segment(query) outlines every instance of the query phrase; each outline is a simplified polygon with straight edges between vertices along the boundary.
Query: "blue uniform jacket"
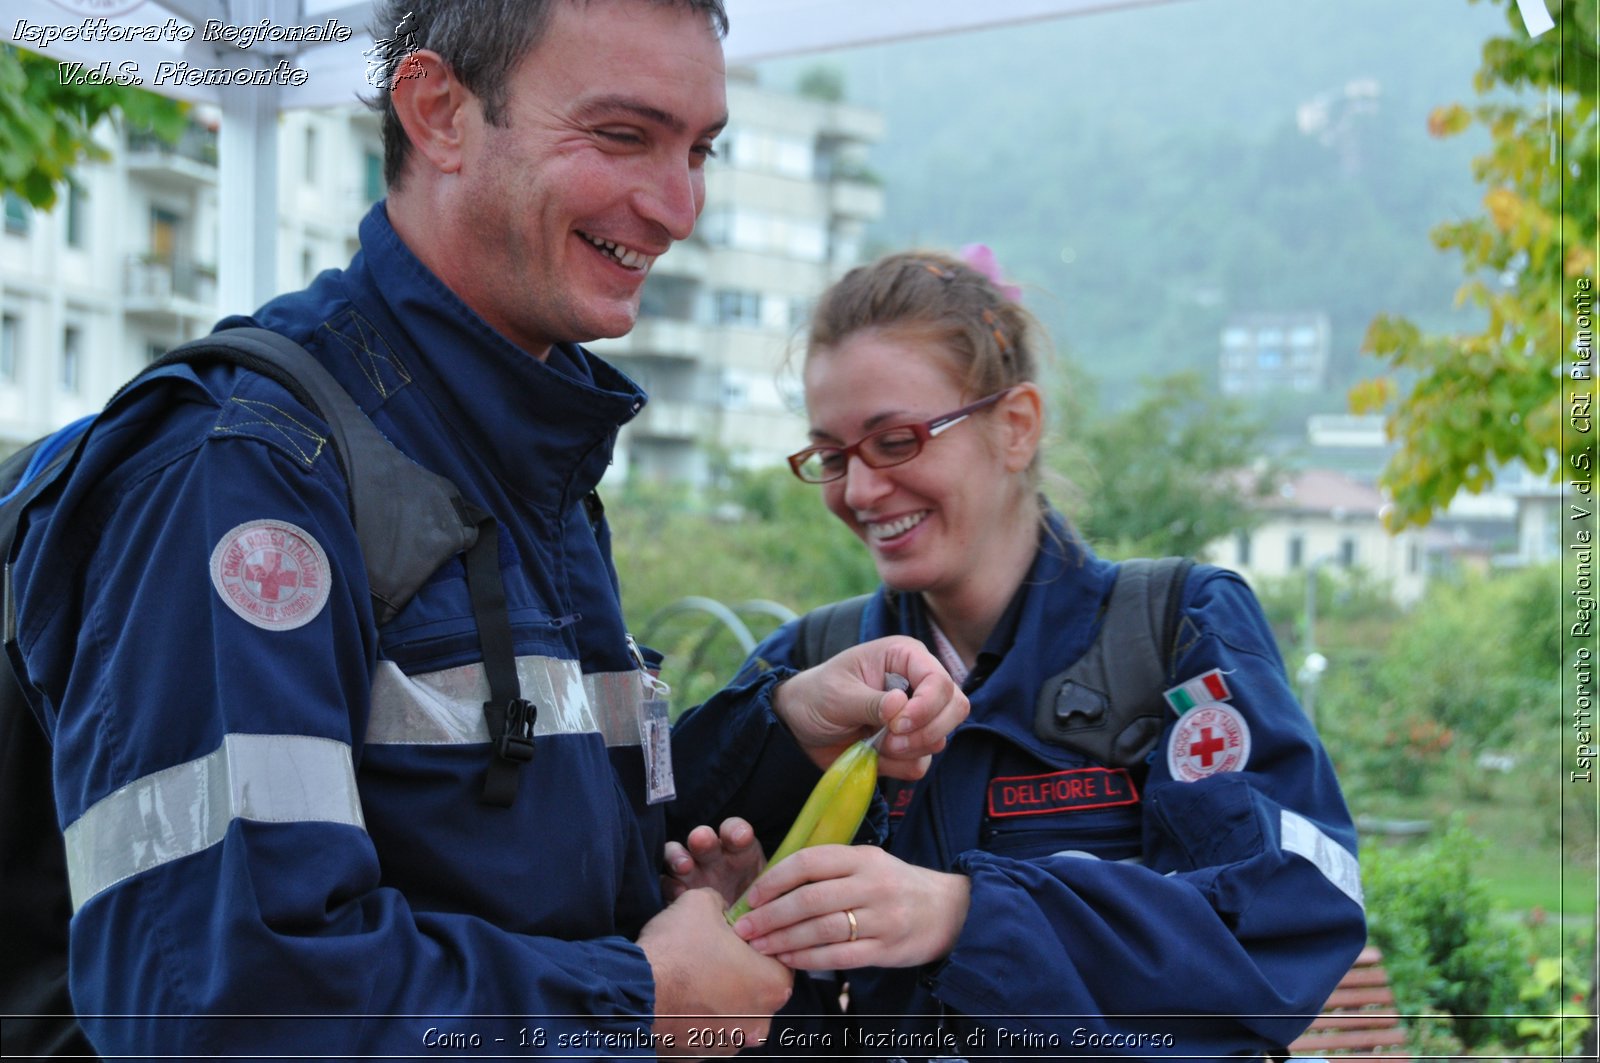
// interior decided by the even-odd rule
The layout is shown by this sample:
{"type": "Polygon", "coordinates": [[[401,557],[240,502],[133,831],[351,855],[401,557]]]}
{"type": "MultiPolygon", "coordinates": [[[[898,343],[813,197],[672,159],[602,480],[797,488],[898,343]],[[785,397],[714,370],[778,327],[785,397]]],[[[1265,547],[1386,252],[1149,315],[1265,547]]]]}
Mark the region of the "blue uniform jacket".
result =
{"type": "MultiPolygon", "coordinates": [[[[967,684],[972,712],[918,785],[883,784],[887,850],[909,862],[971,877],[971,909],[951,955],[924,969],[845,971],[854,1022],[811,1047],[865,1056],[1177,1055],[1198,1058],[1254,1055],[1291,1041],[1314,1017],[1365,941],[1355,833],[1328,757],[1292,694],[1273,638],[1253,594],[1234,572],[1196,565],[1183,592],[1174,685],[1220,669],[1226,695],[1219,709],[1207,690],[1183,716],[1169,711],[1165,732],[1148,762],[1120,772],[1035,736],[1033,720],[1041,684],[1078,660],[1092,642],[1118,566],[1097,558],[1052,515],[1058,545],[1049,540],[967,684]]],[[[863,617],[862,640],[898,633],[929,638],[920,600],[879,589],[863,617]]],[[[794,661],[796,625],[790,623],[756,648],[745,674],[794,661]]]]}
{"type": "MultiPolygon", "coordinates": [[[[644,800],[638,712],[641,677],[628,650],[604,520],[584,502],[608,464],[617,431],[645,402],[634,383],[578,347],[558,346],[543,364],[511,345],[448,291],[399,240],[380,203],[361,225],[362,250],[349,267],[264,306],[253,319],[304,344],[325,363],[395,444],[499,519],[500,556],[523,692],[540,706],[536,752],[510,809],[479,803],[489,746],[481,708],[488,689],[460,558],[445,564],[396,618],[377,629],[341,475],[318,422],[270,380],[227,367],[178,368],[122,397],[94,427],[78,472],[62,493],[28,515],[17,563],[20,645],[54,749],[56,793],[72,873],[71,992],[87,1033],[103,1054],[416,1055],[467,1046],[597,1057],[648,1054],[655,988],[644,954],[631,940],[661,905],[658,874],[666,817],[644,800]]],[[[727,734],[753,762],[800,757],[767,710],[768,678],[721,698],[737,708],[727,734]]]]}

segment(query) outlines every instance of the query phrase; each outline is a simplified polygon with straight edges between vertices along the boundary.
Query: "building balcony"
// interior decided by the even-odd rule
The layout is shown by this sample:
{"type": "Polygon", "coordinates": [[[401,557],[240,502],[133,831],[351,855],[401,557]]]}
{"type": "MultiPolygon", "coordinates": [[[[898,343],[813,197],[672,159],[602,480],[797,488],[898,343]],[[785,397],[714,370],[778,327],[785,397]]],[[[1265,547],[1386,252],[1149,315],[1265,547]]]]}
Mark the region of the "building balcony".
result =
{"type": "Polygon", "coordinates": [[[834,104],[829,108],[823,127],[823,139],[869,144],[875,144],[883,139],[886,129],[886,120],[882,112],[858,105],[840,102],[834,104]]]}
{"type": "Polygon", "coordinates": [[[174,144],[145,132],[133,130],[128,136],[127,170],[129,174],[166,187],[188,189],[200,186],[215,186],[218,178],[218,149],[216,132],[199,125],[189,125],[174,144]]]}
{"type": "Polygon", "coordinates": [[[884,191],[879,185],[860,180],[836,179],[829,184],[829,210],[835,216],[867,222],[874,221],[882,216],[884,209],[884,191]]]}
{"type": "Polygon", "coordinates": [[[124,309],[129,315],[156,322],[166,322],[215,313],[217,297],[215,268],[189,262],[131,255],[124,263],[123,280],[124,309]]]}
{"type": "Polygon", "coordinates": [[[627,335],[586,344],[605,358],[646,359],[664,359],[697,363],[705,357],[707,338],[705,329],[695,323],[671,318],[641,317],[627,335]]]}
{"type": "Polygon", "coordinates": [[[650,273],[685,278],[697,281],[704,281],[707,275],[709,255],[706,245],[701,241],[692,239],[674,243],[669,250],[652,265],[650,273]]]}
{"type": "Polygon", "coordinates": [[[624,430],[633,440],[674,440],[692,442],[710,437],[713,426],[713,411],[707,406],[687,402],[656,399],[652,399],[624,430]]]}

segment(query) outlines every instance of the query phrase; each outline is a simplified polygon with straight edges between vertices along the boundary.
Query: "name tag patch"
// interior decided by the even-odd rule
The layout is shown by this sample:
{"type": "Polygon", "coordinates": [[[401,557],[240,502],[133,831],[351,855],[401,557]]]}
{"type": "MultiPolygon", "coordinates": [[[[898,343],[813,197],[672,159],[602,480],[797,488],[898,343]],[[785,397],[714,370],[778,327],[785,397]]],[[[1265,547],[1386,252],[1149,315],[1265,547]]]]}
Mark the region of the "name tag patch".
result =
{"type": "Polygon", "coordinates": [[[989,784],[988,813],[991,817],[1010,817],[1085,810],[1136,804],[1140,799],[1131,777],[1126,769],[1097,767],[1061,771],[1039,775],[993,778],[989,784]]]}

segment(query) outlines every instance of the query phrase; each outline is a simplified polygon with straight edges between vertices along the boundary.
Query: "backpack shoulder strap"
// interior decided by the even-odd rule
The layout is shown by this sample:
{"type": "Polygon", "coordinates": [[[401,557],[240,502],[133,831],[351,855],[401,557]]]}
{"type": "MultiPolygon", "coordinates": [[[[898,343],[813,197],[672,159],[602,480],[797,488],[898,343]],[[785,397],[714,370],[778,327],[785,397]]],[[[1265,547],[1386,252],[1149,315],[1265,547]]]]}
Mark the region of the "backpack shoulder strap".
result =
{"type": "Polygon", "coordinates": [[[537,706],[522,696],[506,595],[499,567],[498,532],[493,515],[466,502],[453,482],[418,465],[389,442],[326,368],[299,345],[268,329],[240,328],[220,331],[173,349],[154,365],[208,359],[229,361],[274,379],[327,423],[348,485],[350,514],[359,540],[378,625],[392,620],[441,563],[464,552],[468,587],[490,689],[484,711],[493,747],[482,796],[484,803],[508,808],[515,800],[521,768],[532,756],[537,706]]]}
{"type": "Polygon", "coordinates": [[[151,366],[210,361],[230,362],[273,379],[327,423],[348,486],[349,508],[362,551],[379,625],[393,618],[425,581],[447,559],[471,547],[478,533],[454,484],[417,464],[391,444],[326,368],[298,344],[276,332],[257,328],[234,328],[220,331],[175,347],[151,366]]]}
{"type": "Polygon", "coordinates": [[[799,620],[796,667],[803,669],[820,664],[860,641],[860,627],[871,593],[867,593],[821,606],[806,613],[799,620]]]}
{"type": "Polygon", "coordinates": [[[1164,726],[1167,707],[1162,695],[1171,678],[1179,627],[1182,590],[1193,561],[1172,556],[1158,560],[1138,559],[1122,563],[1095,642],[1077,663],[1043,682],[1036,703],[1035,733],[1045,741],[1071,748],[1111,766],[1130,767],[1142,761],[1154,747],[1164,726]]]}

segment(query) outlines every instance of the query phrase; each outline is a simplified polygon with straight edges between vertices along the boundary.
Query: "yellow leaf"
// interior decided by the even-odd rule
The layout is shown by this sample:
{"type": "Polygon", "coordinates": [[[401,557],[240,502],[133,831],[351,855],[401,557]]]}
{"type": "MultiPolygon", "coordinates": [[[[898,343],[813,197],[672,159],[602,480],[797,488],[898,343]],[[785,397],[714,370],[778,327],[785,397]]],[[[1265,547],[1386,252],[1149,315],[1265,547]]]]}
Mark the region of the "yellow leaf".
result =
{"type": "Polygon", "coordinates": [[[1581,244],[1571,246],[1564,262],[1564,273],[1566,277],[1593,276],[1595,272],[1596,262],[1595,253],[1588,247],[1581,244]]]}
{"type": "Polygon", "coordinates": [[[1366,414],[1380,411],[1388,404],[1394,393],[1393,381],[1386,375],[1358,382],[1348,391],[1348,404],[1353,413],[1366,414]]]}
{"type": "Polygon", "coordinates": [[[1496,227],[1502,232],[1509,232],[1515,224],[1521,214],[1522,202],[1518,196],[1508,188],[1498,187],[1487,192],[1484,197],[1484,205],[1496,227]]]}
{"type": "Polygon", "coordinates": [[[1461,104],[1452,104],[1435,108],[1430,114],[1427,121],[1429,135],[1439,138],[1455,135],[1464,130],[1470,122],[1470,113],[1461,104]]]}

